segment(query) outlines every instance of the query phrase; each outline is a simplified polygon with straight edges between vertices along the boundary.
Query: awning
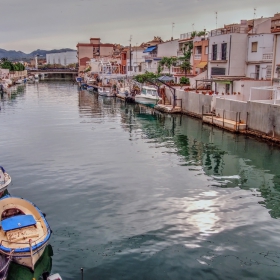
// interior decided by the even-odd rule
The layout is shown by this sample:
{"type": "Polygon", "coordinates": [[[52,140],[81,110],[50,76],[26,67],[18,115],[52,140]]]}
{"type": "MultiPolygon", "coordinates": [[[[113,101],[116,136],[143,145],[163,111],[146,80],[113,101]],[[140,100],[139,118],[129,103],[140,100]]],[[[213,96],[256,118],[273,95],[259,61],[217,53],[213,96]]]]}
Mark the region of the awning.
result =
{"type": "Polygon", "coordinates": [[[175,80],[174,79],[174,78],[167,76],[162,76],[157,79],[160,81],[167,82],[175,80]]]}
{"type": "Polygon", "coordinates": [[[279,72],[280,70],[280,65],[277,65],[276,68],[276,72],[279,72]]]}
{"type": "Polygon", "coordinates": [[[149,47],[142,52],[145,53],[151,52],[157,48],[157,46],[153,46],[149,47]]]}
{"type": "Polygon", "coordinates": [[[197,68],[204,68],[207,64],[207,62],[205,61],[201,61],[197,66],[197,68]]]}

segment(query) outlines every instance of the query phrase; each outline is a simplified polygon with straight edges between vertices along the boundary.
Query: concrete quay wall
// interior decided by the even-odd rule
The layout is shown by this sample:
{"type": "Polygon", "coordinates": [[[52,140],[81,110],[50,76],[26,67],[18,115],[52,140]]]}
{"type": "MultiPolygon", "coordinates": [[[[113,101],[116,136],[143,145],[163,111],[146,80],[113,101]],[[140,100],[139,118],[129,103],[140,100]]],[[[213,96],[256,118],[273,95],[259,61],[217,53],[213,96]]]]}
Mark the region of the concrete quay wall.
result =
{"type": "MultiPolygon", "coordinates": [[[[246,125],[247,129],[243,133],[251,134],[262,138],[278,142],[280,142],[280,102],[278,99],[274,105],[272,100],[255,101],[248,101],[248,102],[210,95],[205,95],[190,91],[184,91],[180,89],[176,89],[176,99],[182,99],[182,113],[201,118],[203,114],[214,112],[218,116],[222,118],[224,113],[224,118],[232,121],[236,121],[236,113],[238,113],[238,121],[246,125]]],[[[171,90],[167,88],[166,95],[173,106],[173,96],[171,90]]],[[[181,102],[177,100],[175,106],[181,106],[181,102]]]]}

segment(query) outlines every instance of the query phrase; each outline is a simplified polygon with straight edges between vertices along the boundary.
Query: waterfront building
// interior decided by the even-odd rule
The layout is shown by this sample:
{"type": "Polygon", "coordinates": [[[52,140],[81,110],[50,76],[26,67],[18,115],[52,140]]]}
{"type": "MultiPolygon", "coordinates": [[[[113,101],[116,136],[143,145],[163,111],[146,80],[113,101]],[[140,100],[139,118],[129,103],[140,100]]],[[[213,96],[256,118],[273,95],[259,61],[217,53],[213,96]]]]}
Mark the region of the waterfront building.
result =
{"type": "Polygon", "coordinates": [[[58,64],[64,66],[66,66],[70,64],[74,64],[78,63],[77,52],[78,51],[68,51],[66,52],[54,53],[46,54],[46,63],[49,64],[58,64]]]}
{"type": "Polygon", "coordinates": [[[272,81],[274,86],[280,86],[280,30],[279,33],[275,33],[274,36],[273,56],[272,67],[272,81]]]}
{"type": "Polygon", "coordinates": [[[90,38],[90,43],[78,43],[76,47],[77,47],[77,55],[79,66],[79,71],[83,71],[86,67],[88,61],[89,62],[91,58],[97,59],[109,57],[112,57],[114,53],[114,44],[105,43],[107,44],[101,43],[101,42],[100,38],[90,38]]]}

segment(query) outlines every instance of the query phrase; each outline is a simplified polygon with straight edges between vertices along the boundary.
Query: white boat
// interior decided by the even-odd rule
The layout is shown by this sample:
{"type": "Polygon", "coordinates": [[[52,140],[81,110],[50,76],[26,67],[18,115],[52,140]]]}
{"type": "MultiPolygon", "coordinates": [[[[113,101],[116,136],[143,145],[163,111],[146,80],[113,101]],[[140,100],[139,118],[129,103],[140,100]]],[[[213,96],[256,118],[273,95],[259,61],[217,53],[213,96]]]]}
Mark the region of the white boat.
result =
{"type": "Polygon", "coordinates": [[[51,275],[46,279],[49,280],[62,280],[61,276],[57,273],[52,275],[51,275]]]}
{"type": "Polygon", "coordinates": [[[18,80],[14,82],[17,84],[22,84],[23,82],[23,80],[22,79],[18,79],[18,80]]]}
{"type": "Polygon", "coordinates": [[[3,167],[1,165],[0,167],[0,196],[1,196],[11,182],[11,178],[9,174],[6,172],[5,171],[3,167]]]}
{"type": "Polygon", "coordinates": [[[115,94],[112,90],[111,87],[108,87],[102,86],[98,88],[98,94],[102,96],[113,97],[115,96],[115,94]]]}
{"type": "Polygon", "coordinates": [[[140,94],[135,95],[135,102],[142,103],[140,104],[150,105],[152,106],[157,104],[161,99],[158,94],[158,90],[155,88],[147,86],[143,86],[141,91],[140,94]]]}
{"type": "Polygon", "coordinates": [[[130,88],[128,87],[122,87],[118,89],[117,97],[118,97],[122,99],[124,99],[130,95],[130,88]]]}
{"type": "Polygon", "coordinates": [[[24,199],[7,195],[0,199],[0,215],[1,219],[0,238],[0,252],[2,255],[11,256],[13,261],[20,264],[28,267],[34,271],[35,265],[42,255],[47,245],[51,235],[51,230],[42,212],[32,203],[24,199]]]}
{"type": "Polygon", "coordinates": [[[38,81],[39,80],[39,76],[40,75],[36,74],[34,76],[35,81],[38,81]]]}

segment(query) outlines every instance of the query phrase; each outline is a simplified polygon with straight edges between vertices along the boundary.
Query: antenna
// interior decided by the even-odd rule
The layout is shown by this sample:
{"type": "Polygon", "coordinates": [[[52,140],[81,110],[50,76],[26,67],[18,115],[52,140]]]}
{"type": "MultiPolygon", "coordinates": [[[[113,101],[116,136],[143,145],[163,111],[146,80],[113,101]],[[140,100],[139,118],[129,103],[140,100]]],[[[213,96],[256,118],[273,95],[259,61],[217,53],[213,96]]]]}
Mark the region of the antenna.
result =
{"type": "Polygon", "coordinates": [[[193,22],[192,26],[193,32],[194,30],[194,24],[193,22]]]}
{"type": "Polygon", "coordinates": [[[256,8],[254,8],[254,20],[256,17],[256,8]]]}
{"type": "Polygon", "coordinates": [[[175,24],[176,23],[172,22],[172,35],[171,39],[173,40],[173,31],[175,24]]]}
{"type": "Polygon", "coordinates": [[[132,58],[131,51],[131,47],[132,35],[130,35],[130,40],[129,38],[130,44],[130,57],[129,55],[130,59],[130,62],[129,71],[132,71],[132,64],[131,60],[132,58]]]}
{"type": "Polygon", "coordinates": [[[218,12],[215,12],[216,16],[216,30],[217,28],[217,22],[218,16],[218,12]]]}

